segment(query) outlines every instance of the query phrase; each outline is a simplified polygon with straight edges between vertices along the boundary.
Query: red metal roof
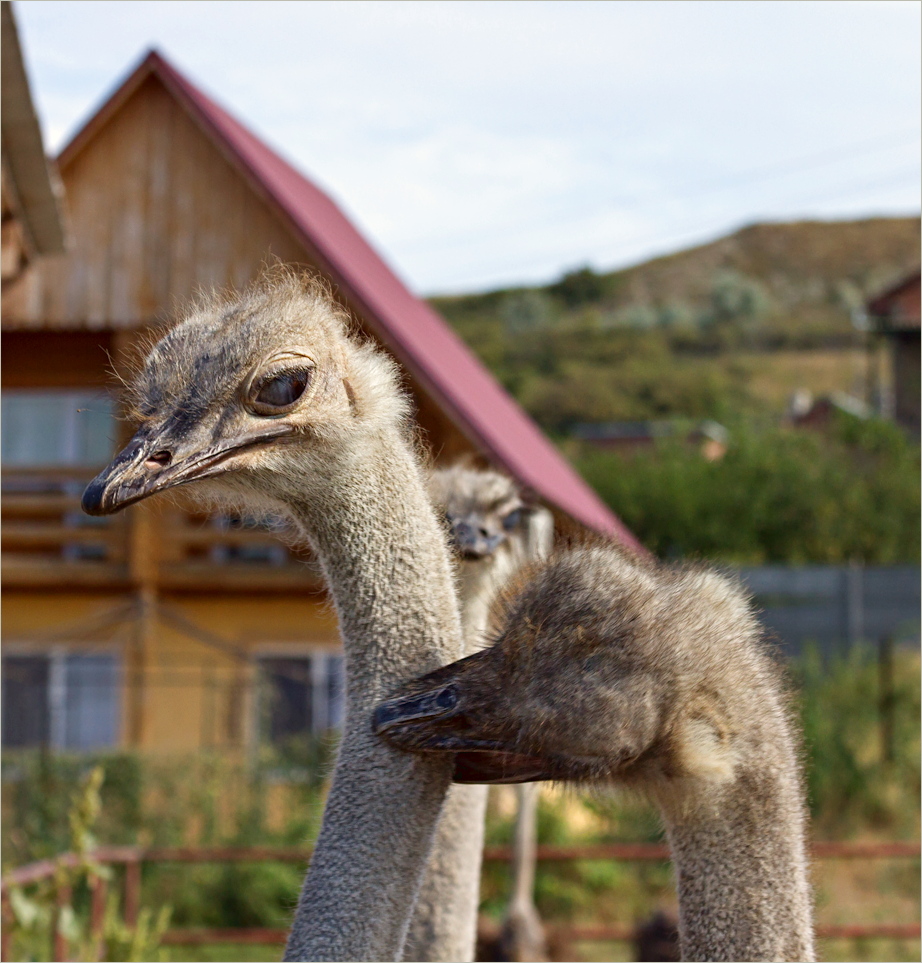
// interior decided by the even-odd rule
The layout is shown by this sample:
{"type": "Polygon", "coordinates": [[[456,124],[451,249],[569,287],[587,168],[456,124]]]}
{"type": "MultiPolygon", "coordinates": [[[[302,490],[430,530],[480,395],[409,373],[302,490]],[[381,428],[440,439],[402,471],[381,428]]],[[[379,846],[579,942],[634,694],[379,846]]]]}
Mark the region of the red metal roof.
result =
{"type": "Polygon", "coordinates": [[[158,53],[153,50],[61,153],[61,164],[68,162],[149,73],[155,73],[249,181],[277,210],[374,331],[463,430],[493,460],[523,484],[588,528],[615,537],[631,547],[641,548],[636,539],[565,460],[546,437],[433,309],[411,292],[327,195],[195,86],[158,53]]]}

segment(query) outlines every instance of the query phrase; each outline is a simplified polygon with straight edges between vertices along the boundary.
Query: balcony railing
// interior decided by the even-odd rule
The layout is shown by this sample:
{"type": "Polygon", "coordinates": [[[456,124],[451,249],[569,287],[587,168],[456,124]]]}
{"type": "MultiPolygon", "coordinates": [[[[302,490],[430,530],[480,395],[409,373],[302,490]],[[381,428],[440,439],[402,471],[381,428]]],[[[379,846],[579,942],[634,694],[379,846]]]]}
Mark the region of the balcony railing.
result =
{"type": "Polygon", "coordinates": [[[7,587],[45,587],[126,588],[137,579],[138,560],[152,562],[155,583],[168,590],[234,590],[283,591],[318,588],[319,582],[308,551],[287,546],[281,524],[197,513],[170,502],[157,506],[153,524],[138,524],[145,507],[131,508],[118,515],[96,518],[81,513],[80,499],[85,486],[95,473],[93,469],[47,467],[6,469],[2,474],[2,576],[7,587]]]}
{"type": "Polygon", "coordinates": [[[61,582],[86,587],[116,585],[127,581],[127,519],[123,516],[92,518],[81,513],[80,500],[83,489],[93,474],[92,469],[44,468],[4,470],[2,476],[2,521],[0,528],[2,540],[2,577],[7,586],[38,585],[61,582]]]}

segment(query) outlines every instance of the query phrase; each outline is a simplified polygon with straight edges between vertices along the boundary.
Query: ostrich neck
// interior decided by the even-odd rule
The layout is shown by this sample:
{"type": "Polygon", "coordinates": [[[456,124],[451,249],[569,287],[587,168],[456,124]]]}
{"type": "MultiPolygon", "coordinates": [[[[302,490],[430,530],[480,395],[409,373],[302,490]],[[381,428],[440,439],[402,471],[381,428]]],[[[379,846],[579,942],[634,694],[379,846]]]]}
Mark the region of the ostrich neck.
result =
{"type": "Polygon", "coordinates": [[[518,809],[513,838],[513,882],[511,903],[517,907],[533,908],[534,881],[536,868],[537,844],[537,808],[540,783],[525,783],[515,787],[517,797],[518,809]]]}
{"type": "Polygon", "coordinates": [[[673,812],[665,811],[667,830],[676,867],[680,910],[680,938],[683,960],[813,960],[812,908],[804,840],[805,820],[793,753],[785,764],[741,771],[729,786],[716,787],[673,812]]]}
{"type": "Polygon", "coordinates": [[[514,572],[520,563],[505,545],[490,561],[460,562],[458,577],[458,594],[464,637],[465,656],[484,648],[487,642],[490,607],[498,591],[514,572]]]}
{"type": "Polygon", "coordinates": [[[367,438],[360,451],[342,452],[339,465],[332,456],[326,483],[317,482],[311,499],[286,498],[290,513],[307,534],[323,566],[339,618],[346,663],[346,721],[321,830],[303,888],[286,952],[285,960],[399,960],[408,924],[450,776],[450,760],[412,755],[392,749],[372,734],[371,713],[378,701],[401,682],[457,658],[461,652],[460,630],[445,542],[425,494],[416,461],[397,431],[367,438]]]}
{"type": "MultiPolygon", "coordinates": [[[[474,959],[487,788],[479,785],[452,785],[448,793],[409,930],[403,957],[404,961],[430,961],[434,963],[474,959]]],[[[463,656],[481,649],[484,644],[490,603],[499,584],[498,580],[506,577],[510,567],[505,551],[498,560],[458,563],[458,593],[463,634],[463,656]]]]}

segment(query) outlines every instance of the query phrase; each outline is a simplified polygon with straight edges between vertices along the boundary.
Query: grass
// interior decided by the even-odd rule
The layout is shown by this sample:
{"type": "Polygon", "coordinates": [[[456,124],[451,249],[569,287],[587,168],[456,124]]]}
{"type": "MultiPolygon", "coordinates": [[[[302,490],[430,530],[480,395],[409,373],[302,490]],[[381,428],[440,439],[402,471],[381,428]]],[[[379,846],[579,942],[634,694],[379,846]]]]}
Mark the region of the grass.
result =
{"type": "Polygon", "coordinates": [[[782,350],[771,352],[739,352],[722,359],[725,364],[737,366],[747,374],[747,391],[753,400],[764,405],[767,411],[784,411],[793,393],[799,389],[806,388],[817,398],[834,392],[847,393],[859,398],[864,398],[867,363],[865,351],[857,349],[818,349],[814,350],[782,350]]]}

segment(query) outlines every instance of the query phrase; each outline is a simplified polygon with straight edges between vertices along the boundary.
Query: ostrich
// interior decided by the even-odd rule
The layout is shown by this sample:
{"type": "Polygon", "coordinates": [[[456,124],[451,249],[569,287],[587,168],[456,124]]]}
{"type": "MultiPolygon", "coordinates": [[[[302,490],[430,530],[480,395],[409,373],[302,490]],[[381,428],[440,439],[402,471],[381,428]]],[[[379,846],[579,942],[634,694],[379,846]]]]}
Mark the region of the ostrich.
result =
{"type": "MultiPolygon", "coordinates": [[[[541,506],[526,504],[517,486],[509,478],[494,471],[481,471],[460,464],[431,473],[428,489],[435,508],[443,514],[455,549],[465,655],[481,649],[487,633],[489,606],[500,589],[524,565],[548,554],[553,541],[553,516],[541,506]]],[[[454,786],[448,794],[404,950],[404,960],[435,961],[473,959],[485,812],[487,794],[485,786],[454,786]]],[[[513,896],[500,938],[509,959],[543,959],[543,932],[532,898],[534,870],[534,811],[537,800],[532,786],[520,786],[513,874],[513,896]]]]}
{"type": "Polygon", "coordinates": [[[441,525],[426,496],[425,482],[408,429],[408,404],[398,385],[397,367],[380,351],[349,336],[348,319],[319,282],[277,269],[240,295],[203,301],[153,347],[132,388],[134,415],[141,426],[127,446],[87,488],[82,505],[89,514],[109,514],[148,496],[187,482],[201,499],[253,513],[283,513],[310,542],[322,566],[338,615],[346,659],[346,716],[340,749],[317,843],[303,887],[286,950],[285,960],[399,960],[413,907],[451,774],[450,759],[399,753],[373,736],[370,718],[374,705],[400,682],[461,655],[461,634],[448,549],[441,525]]]}
{"type": "Polygon", "coordinates": [[[713,572],[629,558],[610,545],[571,550],[553,557],[504,601],[500,638],[494,646],[408,684],[375,712],[375,728],[394,744],[422,752],[454,754],[455,781],[495,783],[553,779],[583,784],[613,783],[644,792],[660,807],[677,870],[682,958],[692,960],[813,960],[812,911],[804,838],[806,821],[795,732],[778,670],[761,643],[759,625],[739,587],[713,572]]]}

